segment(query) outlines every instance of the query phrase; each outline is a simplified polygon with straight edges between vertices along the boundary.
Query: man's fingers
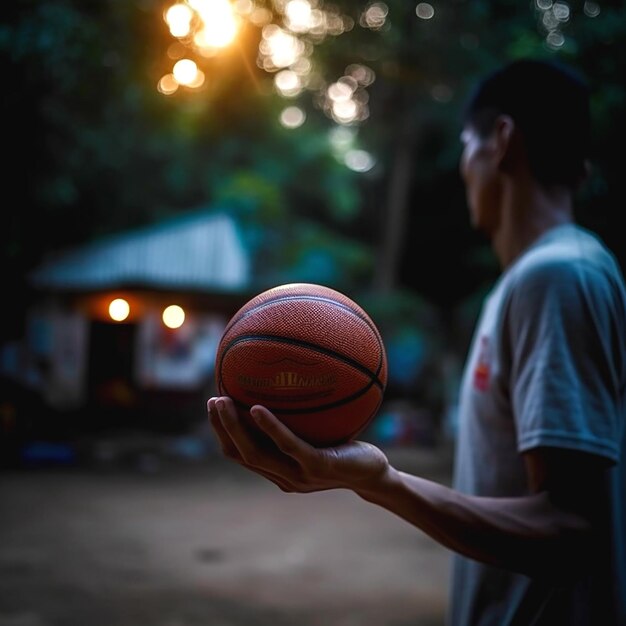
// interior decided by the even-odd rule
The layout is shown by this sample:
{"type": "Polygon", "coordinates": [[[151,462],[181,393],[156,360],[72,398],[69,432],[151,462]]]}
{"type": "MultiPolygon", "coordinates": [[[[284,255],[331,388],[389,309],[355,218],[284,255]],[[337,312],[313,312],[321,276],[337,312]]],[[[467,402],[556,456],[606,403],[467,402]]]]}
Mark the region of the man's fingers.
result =
{"type": "Polygon", "coordinates": [[[223,454],[229,458],[241,461],[241,456],[232,439],[224,427],[220,418],[216,404],[217,398],[211,397],[207,403],[207,409],[210,423],[222,450],[223,454]]]}
{"type": "MultiPolygon", "coordinates": [[[[254,405],[250,410],[250,415],[240,415],[232,399],[226,396],[210,398],[207,404],[211,423],[226,455],[237,462],[272,482],[285,492],[298,493],[326,490],[343,485],[336,476],[350,451],[344,451],[340,448],[330,448],[318,449],[296,435],[268,409],[260,405],[254,405]]],[[[360,459],[355,459],[351,464],[358,465],[360,459]]]]}
{"type": "Polygon", "coordinates": [[[261,470],[279,477],[293,473],[299,467],[293,459],[284,456],[270,437],[259,428],[253,433],[251,428],[246,426],[238,415],[232,399],[226,397],[216,398],[215,406],[224,431],[227,432],[241,459],[243,464],[256,471],[261,470]]]}
{"type": "MultiPolygon", "coordinates": [[[[228,457],[240,463],[245,461],[221,421],[216,403],[219,398],[210,398],[207,404],[210,422],[220,443],[223,453],[228,457]]],[[[275,484],[283,491],[292,493],[299,490],[287,480],[281,476],[270,471],[257,467],[253,467],[254,471],[275,484]]]]}
{"type": "Polygon", "coordinates": [[[252,417],[259,427],[274,443],[283,453],[293,458],[301,465],[306,466],[310,464],[316,455],[316,449],[306,442],[298,437],[266,408],[260,405],[256,405],[251,408],[250,412],[252,417]]]}
{"type": "Polygon", "coordinates": [[[256,468],[254,471],[267,479],[279,487],[282,491],[286,492],[291,493],[299,491],[296,487],[282,477],[278,475],[262,469],[256,468]]]}
{"type": "Polygon", "coordinates": [[[252,440],[244,425],[241,422],[234,404],[230,398],[226,397],[220,397],[215,399],[215,406],[218,418],[223,432],[227,433],[239,456],[246,465],[257,465],[259,452],[258,447],[252,440]]]}

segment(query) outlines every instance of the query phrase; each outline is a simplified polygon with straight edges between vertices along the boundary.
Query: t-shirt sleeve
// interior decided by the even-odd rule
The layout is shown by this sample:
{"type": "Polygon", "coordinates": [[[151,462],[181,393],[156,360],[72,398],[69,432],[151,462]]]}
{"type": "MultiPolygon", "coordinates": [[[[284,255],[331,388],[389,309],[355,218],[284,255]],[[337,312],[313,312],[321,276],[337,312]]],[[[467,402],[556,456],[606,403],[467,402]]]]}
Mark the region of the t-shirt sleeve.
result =
{"type": "Polygon", "coordinates": [[[551,446],[578,450],[602,456],[612,463],[618,461],[622,416],[621,392],[619,372],[624,346],[616,345],[616,320],[609,282],[593,271],[574,263],[559,262],[531,269],[519,277],[511,291],[508,310],[504,321],[510,364],[510,387],[520,453],[538,446],[551,446]]]}

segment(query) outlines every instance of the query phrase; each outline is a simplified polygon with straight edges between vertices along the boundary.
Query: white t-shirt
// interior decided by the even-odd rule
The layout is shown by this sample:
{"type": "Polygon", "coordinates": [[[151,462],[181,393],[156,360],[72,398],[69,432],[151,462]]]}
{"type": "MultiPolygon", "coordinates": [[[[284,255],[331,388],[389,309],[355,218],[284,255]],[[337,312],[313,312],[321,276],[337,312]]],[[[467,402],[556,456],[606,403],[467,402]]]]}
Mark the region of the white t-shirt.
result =
{"type": "Polygon", "coordinates": [[[461,391],[454,485],[461,492],[480,496],[511,497],[529,494],[521,452],[540,446],[560,447],[596,454],[610,462],[610,527],[606,529],[607,553],[599,555],[597,568],[589,576],[557,586],[456,555],[453,559],[449,620],[450,626],[507,626],[512,625],[583,626],[626,625],[626,292],[618,265],[597,236],[571,223],[549,230],[503,273],[483,306],[466,365],[461,391]]]}

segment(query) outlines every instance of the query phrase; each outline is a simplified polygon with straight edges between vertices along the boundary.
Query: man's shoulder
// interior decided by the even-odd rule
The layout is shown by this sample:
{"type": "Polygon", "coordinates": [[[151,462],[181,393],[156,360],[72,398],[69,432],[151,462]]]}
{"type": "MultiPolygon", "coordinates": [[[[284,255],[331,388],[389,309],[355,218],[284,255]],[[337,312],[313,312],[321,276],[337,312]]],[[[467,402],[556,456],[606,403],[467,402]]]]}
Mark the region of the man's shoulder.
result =
{"type": "Polygon", "coordinates": [[[539,314],[565,319],[574,320],[579,323],[587,319],[588,311],[594,311],[594,319],[603,320],[606,325],[611,317],[619,328],[626,329],[626,287],[620,268],[610,251],[599,238],[589,231],[576,227],[546,238],[527,251],[511,270],[500,293],[504,306],[503,310],[519,319],[537,319],[539,314]]]}
{"type": "Polygon", "coordinates": [[[610,278],[623,283],[620,270],[613,254],[597,234],[577,225],[569,224],[549,231],[524,253],[511,272],[512,282],[518,286],[525,285],[531,287],[549,286],[556,289],[560,286],[572,285],[610,278]]]}

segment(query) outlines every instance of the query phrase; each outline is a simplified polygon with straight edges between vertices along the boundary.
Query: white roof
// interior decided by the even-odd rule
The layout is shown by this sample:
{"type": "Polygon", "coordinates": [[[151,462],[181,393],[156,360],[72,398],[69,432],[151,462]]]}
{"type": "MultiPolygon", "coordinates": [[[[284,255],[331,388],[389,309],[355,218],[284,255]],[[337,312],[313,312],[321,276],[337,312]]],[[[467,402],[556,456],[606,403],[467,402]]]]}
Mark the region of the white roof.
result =
{"type": "Polygon", "coordinates": [[[250,267],[249,260],[233,219],[225,213],[203,210],[194,212],[139,229],[108,237],[74,249],[52,260],[45,262],[30,275],[32,285],[46,289],[89,289],[112,288],[126,285],[147,287],[220,291],[246,288],[250,280],[250,267]]]}

